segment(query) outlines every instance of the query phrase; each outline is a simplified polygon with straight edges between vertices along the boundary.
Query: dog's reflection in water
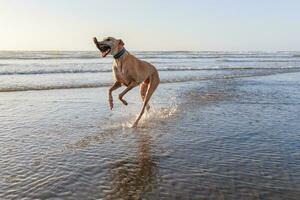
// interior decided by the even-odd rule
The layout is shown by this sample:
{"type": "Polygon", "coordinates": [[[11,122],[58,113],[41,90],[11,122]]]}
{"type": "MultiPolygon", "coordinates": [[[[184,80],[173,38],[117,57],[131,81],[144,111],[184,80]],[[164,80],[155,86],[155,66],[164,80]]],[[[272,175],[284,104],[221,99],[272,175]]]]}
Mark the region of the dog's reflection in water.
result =
{"type": "Polygon", "coordinates": [[[111,171],[111,176],[112,180],[110,193],[106,195],[106,199],[141,199],[146,192],[150,192],[157,187],[158,179],[158,160],[153,157],[151,153],[151,138],[150,134],[143,134],[137,133],[137,138],[138,148],[136,157],[128,157],[123,160],[115,162],[112,166],[111,171]]]}

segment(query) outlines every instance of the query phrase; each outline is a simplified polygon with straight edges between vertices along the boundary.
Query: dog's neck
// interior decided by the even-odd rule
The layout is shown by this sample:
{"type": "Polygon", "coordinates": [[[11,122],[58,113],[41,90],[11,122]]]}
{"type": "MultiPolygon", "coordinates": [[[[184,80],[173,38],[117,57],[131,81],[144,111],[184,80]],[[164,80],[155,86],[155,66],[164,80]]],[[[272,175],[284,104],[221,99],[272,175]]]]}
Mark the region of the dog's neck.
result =
{"type": "Polygon", "coordinates": [[[118,53],[113,56],[115,58],[113,59],[118,59],[122,57],[126,52],[126,49],[123,47],[118,53]]]}

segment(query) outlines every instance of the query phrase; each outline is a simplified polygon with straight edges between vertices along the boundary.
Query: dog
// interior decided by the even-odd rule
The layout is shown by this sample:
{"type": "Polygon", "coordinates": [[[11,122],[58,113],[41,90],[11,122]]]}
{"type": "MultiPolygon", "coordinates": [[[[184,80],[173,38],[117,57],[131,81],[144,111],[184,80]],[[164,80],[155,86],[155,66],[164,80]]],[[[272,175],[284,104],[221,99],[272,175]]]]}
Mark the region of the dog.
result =
{"type": "Polygon", "coordinates": [[[115,81],[108,91],[108,96],[109,106],[112,111],[113,107],[113,101],[112,92],[117,89],[123,85],[127,86],[125,90],[119,94],[119,100],[125,105],[129,105],[123,98],[126,93],[135,87],[139,85],[140,87],[140,94],[143,101],[142,108],[132,127],[137,127],[138,123],[142,116],[146,108],[148,110],[150,109],[149,102],[152,95],[158,86],[160,82],[159,74],[156,68],[151,64],[145,61],[140,60],[133,55],[128,52],[124,47],[124,42],[120,39],[116,39],[112,37],[108,37],[99,42],[95,36],[93,39],[96,46],[101,52],[102,57],[105,57],[110,54],[115,58],[112,65],[112,70],[115,81]]]}

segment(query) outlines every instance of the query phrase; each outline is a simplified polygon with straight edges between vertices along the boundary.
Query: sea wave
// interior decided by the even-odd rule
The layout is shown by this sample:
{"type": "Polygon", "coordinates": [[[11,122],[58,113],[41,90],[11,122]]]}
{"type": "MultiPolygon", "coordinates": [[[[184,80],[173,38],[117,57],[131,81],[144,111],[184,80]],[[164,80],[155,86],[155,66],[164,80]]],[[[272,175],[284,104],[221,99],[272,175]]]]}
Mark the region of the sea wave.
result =
{"type": "Polygon", "coordinates": [[[99,56],[97,52],[89,51],[82,51],[84,52],[78,51],[57,51],[59,52],[53,51],[36,51],[38,52],[32,51],[0,51],[0,60],[42,60],[63,59],[92,59],[99,58],[99,56]]]}
{"type": "Polygon", "coordinates": [[[100,57],[98,56],[63,56],[57,57],[59,56],[55,57],[17,57],[13,56],[15,57],[0,57],[0,60],[47,60],[64,59],[96,59],[100,57]]]}
{"type": "MultiPolygon", "coordinates": [[[[253,59],[270,58],[278,58],[287,59],[296,58],[300,57],[300,55],[291,55],[285,56],[277,55],[279,56],[273,55],[184,55],[186,56],[178,55],[166,56],[158,54],[148,55],[143,54],[139,55],[135,55],[141,59],[149,59],[172,60],[193,59],[217,59],[228,58],[229,63],[230,61],[231,63],[230,59],[239,59],[237,58],[244,59],[249,58],[253,59]]],[[[99,55],[63,55],[61,56],[0,56],[0,60],[63,60],[80,59],[84,60],[95,59],[99,59],[99,55]]],[[[259,60],[251,60],[248,62],[257,61],[261,61],[259,60]]],[[[276,61],[278,60],[273,60],[276,61]]]]}
{"type": "MultiPolygon", "coordinates": [[[[85,83],[79,83],[69,82],[71,83],[62,84],[54,85],[56,84],[50,85],[44,85],[42,84],[26,86],[22,85],[17,85],[5,87],[6,86],[0,87],[0,92],[8,92],[25,91],[44,90],[65,89],[69,89],[92,88],[108,87],[113,83],[107,82],[85,83]]],[[[296,71],[300,71],[298,70],[283,70],[271,71],[267,70],[269,71],[256,72],[252,73],[243,73],[222,75],[210,76],[198,76],[176,77],[172,78],[161,79],[161,83],[175,83],[193,81],[215,80],[220,79],[226,79],[239,78],[257,76],[267,75],[279,73],[287,73],[296,71]]]]}
{"type": "Polygon", "coordinates": [[[146,59],[166,59],[170,60],[174,59],[178,60],[183,59],[248,59],[266,59],[270,58],[270,59],[274,58],[283,59],[290,59],[298,56],[288,55],[274,55],[254,54],[210,54],[212,55],[206,54],[208,55],[204,54],[197,54],[179,55],[175,55],[177,54],[171,55],[159,55],[161,54],[146,55],[142,54],[137,56],[141,57],[139,58],[146,59]]]}
{"type": "Polygon", "coordinates": [[[111,69],[102,69],[100,70],[96,69],[94,70],[90,69],[86,70],[82,69],[75,70],[69,69],[60,69],[46,70],[42,69],[44,70],[40,70],[18,71],[8,71],[0,72],[0,75],[31,75],[48,74],[64,74],[71,73],[69,74],[82,73],[98,73],[107,72],[111,72],[111,69]]]}
{"type": "Polygon", "coordinates": [[[253,63],[270,62],[278,63],[291,62],[300,62],[300,59],[281,59],[283,60],[275,59],[255,59],[251,60],[247,59],[220,59],[216,61],[221,62],[226,62],[230,63],[241,62],[246,63],[244,62],[253,63]]]}
{"type": "MultiPolygon", "coordinates": [[[[40,69],[36,70],[31,70],[25,71],[27,70],[11,71],[0,71],[0,76],[7,75],[29,75],[50,74],[68,74],[89,73],[105,73],[112,72],[112,70],[110,69],[40,69]]],[[[180,71],[216,71],[237,70],[258,70],[263,69],[261,70],[282,69],[300,69],[300,67],[291,67],[287,66],[285,67],[234,67],[206,67],[208,68],[187,67],[177,68],[179,67],[174,68],[170,67],[158,68],[158,71],[175,71],[173,72],[180,71]]]]}
{"type": "MultiPolygon", "coordinates": [[[[264,58],[283,58],[281,59],[290,58],[296,58],[300,56],[299,52],[229,52],[191,51],[131,51],[132,54],[142,59],[174,59],[178,60],[183,59],[203,59],[236,58],[251,58],[255,59],[264,58]]],[[[99,53],[96,51],[0,51],[0,60],[53,60],[60,59],[58,60],[71,59],[95,59],[99,58],[99,53]]]]}
{"type": "MultiPolygon", "coordinates": [[[[0,75],[30,75],[49,74],[63,74],[90,73],[103,73],[112,72],[112,70],[110,69],[86,69],[88,70],[82,69],[75,70],[69,69],[60,69],[46,70],[42,69],[44,70],[40,70],[18,71],[8,71],[0,72],[0,75]]],[[[163,69],[158,69],[158,71],[194,71],[213,70],[225,70],[225,67],[224,69],[212,68],[161,68],[163,69]]]]}

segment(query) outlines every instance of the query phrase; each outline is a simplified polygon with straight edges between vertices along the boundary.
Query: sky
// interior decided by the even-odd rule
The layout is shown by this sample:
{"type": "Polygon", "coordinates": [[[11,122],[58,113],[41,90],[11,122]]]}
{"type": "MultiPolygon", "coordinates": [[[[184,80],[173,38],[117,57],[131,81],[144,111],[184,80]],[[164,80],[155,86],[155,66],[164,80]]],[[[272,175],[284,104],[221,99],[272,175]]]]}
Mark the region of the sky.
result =
{"type": "Polygon", "coordinates": [[[150,0],[38,0],[0,0],[0,50],[96,50],[91,38],[96,36],[100,39],[107,36],[111,36],[122,39],[125,43],[125,47],[129,50],[171,50],[214,51],[300,51],[300,0],[150,0]]]}

